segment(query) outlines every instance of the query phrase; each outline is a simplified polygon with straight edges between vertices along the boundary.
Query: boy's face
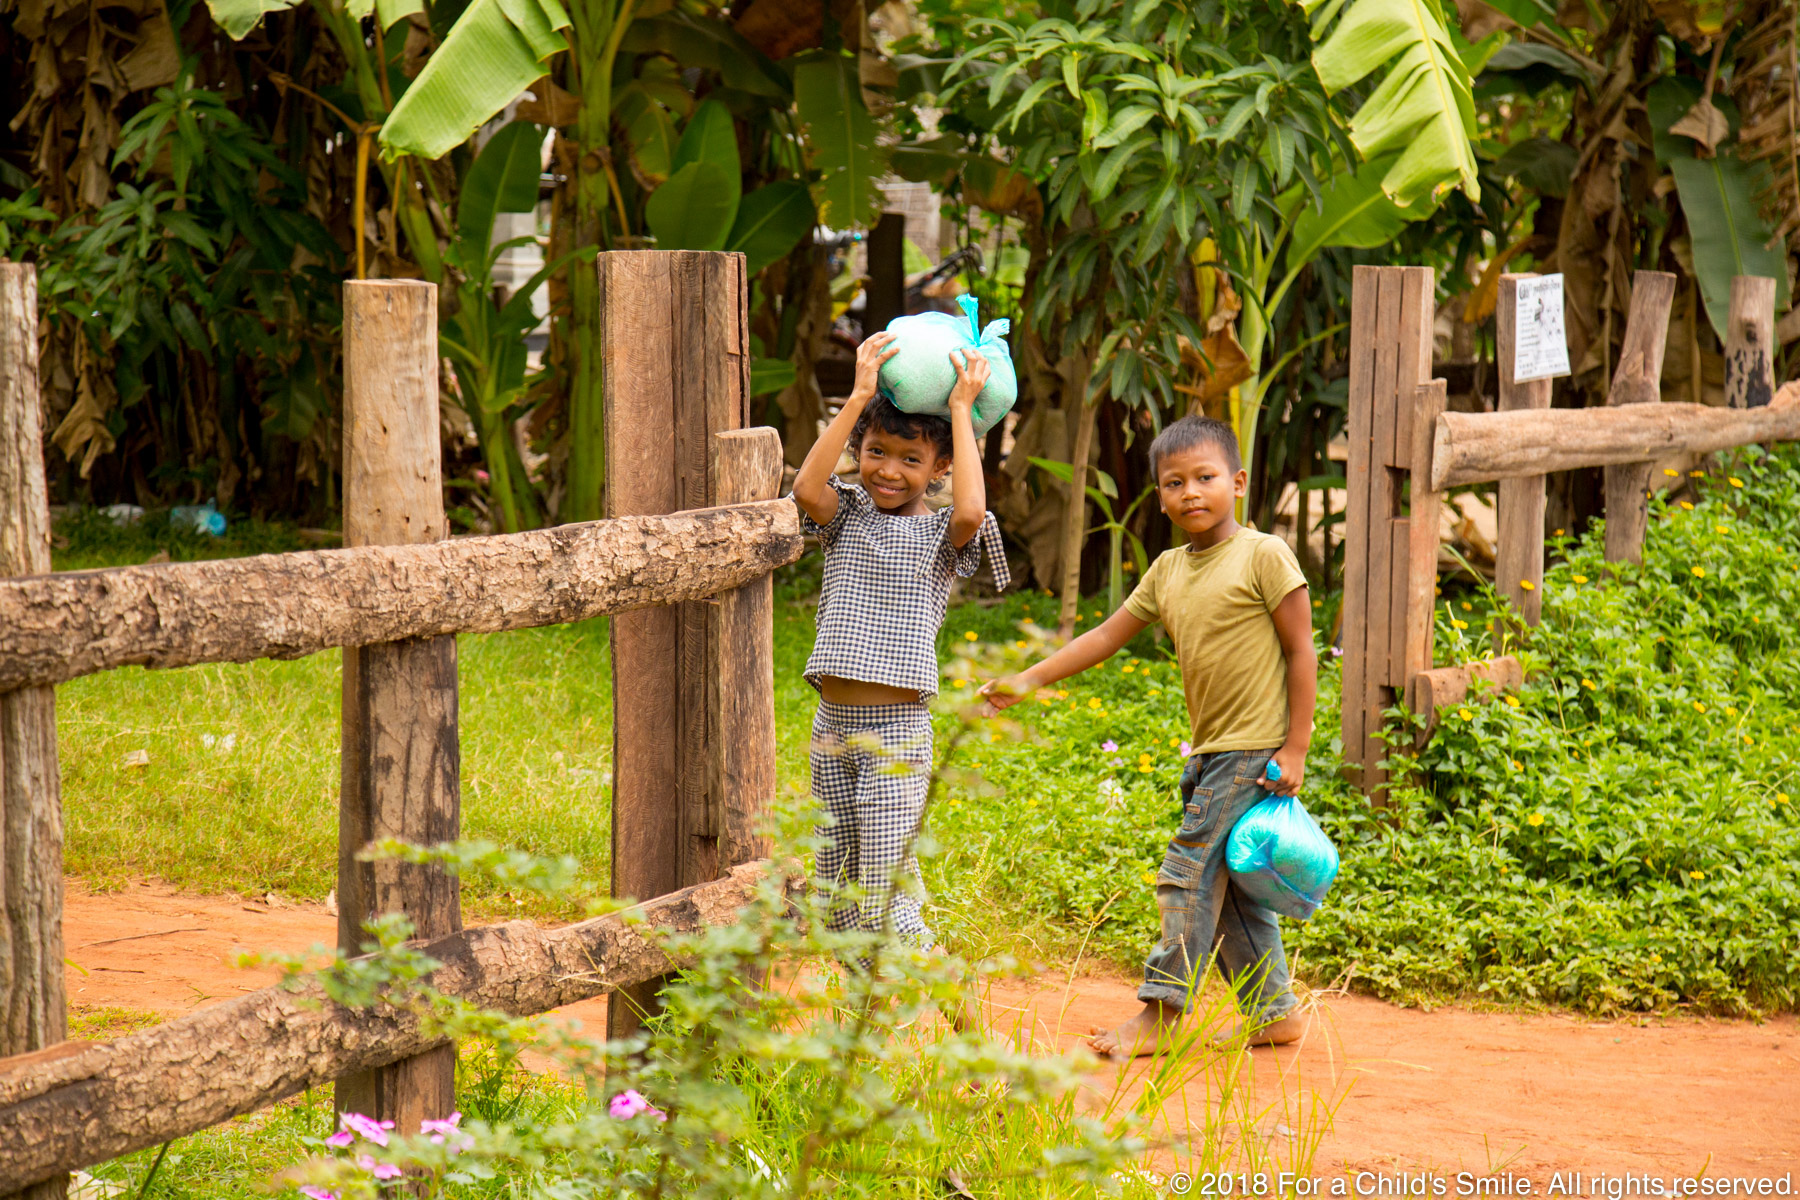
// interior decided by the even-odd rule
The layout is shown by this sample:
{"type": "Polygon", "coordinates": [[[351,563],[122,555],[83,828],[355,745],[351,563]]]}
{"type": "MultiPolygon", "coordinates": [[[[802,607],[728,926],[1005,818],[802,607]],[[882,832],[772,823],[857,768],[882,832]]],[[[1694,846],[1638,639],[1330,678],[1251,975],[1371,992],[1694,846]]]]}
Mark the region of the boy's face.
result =
{"type": "Polygon", "coordinates": [[[1158,495],[1162,509],[1176,525],[1191,537],[1208,533],[1233,516],[1234,500],[1246,494],[1247,472],[1241,469],[1232,473],[1222,451],[1209,443],[1197,447],[1163,455],[1157,467],[1158,495]]]}
{"type": "Polygon", "coordinates": [[[904,512],[921,506],[922,497],[931,483],[945,474],[951,464],[949,457],[940,457],[933,442],[924,437],[909,438],[871,429],[865,433],[858,454],[860,481],[875,504],[883,510],[904,512]]]}

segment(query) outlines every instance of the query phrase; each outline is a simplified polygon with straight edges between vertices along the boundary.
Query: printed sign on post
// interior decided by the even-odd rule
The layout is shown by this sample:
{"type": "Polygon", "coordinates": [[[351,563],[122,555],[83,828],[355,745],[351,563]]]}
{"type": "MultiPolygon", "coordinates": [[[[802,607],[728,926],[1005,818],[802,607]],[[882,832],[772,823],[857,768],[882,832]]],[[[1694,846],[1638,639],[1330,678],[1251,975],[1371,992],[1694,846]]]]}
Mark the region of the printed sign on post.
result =
{"type": "Polygon", "coordinates": [[[1517,296],[1513,379],[1518,382],[1566,376],[1570,373],[1564,318],[1564,276],[1559,273],[1517,280],[1517,296]]]}

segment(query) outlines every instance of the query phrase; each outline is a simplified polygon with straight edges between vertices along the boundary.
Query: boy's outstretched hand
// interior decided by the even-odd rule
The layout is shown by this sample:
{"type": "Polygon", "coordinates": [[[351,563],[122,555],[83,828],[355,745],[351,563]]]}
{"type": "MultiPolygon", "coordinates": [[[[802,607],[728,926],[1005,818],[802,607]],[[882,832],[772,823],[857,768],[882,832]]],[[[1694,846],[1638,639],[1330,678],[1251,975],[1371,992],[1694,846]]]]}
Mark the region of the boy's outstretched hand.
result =
{"type": "Polygon", "coordinates": [[[858,348],[852,396],[863,401],[869,400],[876,394],[881,366],[899,352],[899,347],[891,345],[895,339],[895,334],[882,330],[862,342],[858,348]]]}
{"type": "Polygon", "coordinates": [[[957,375],[957,383],[953,388],[948,401],[951,408],[972,406],[991,374],[990,364],[984,355],[972,350],[956,350],[950,352],[949,357],[957,375]]]}
{"type": "Polygon", "coordinates": [[[1263,780],[1264,786],[1272,793],[1291,796],[1298,793],[1304,780],[1306,755],[1306,747],[1292,747],[1285,745],[1275,753],[1271,761],[1280,769],[1280,778],[1274,781],[1263,780]]]}
{"type": "Polygon", "coordinates": [[[985,716],[992,716],[1024,699],[1033,689],[1016,675],[987,681],[976,691],[986,702],[985,716]]]}

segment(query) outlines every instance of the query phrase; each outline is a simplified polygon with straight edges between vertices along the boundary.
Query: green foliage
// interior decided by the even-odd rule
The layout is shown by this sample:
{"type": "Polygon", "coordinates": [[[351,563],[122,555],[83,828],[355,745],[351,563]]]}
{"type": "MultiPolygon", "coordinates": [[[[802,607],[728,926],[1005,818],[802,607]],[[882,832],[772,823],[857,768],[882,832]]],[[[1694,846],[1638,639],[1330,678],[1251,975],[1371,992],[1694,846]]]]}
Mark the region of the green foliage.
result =
{"type": "Polygon", "coordinates": [[[841,228],[873,226],[879,214],[883,198],[878,183],[890,158],[890,150],[878,140],[875,121],[863,102],[856,59],[835,55],[803,61],[794,68],[794,98],[799,121],[805,128],[808,164],[820,174],[813,190],[821,221],[841,228]]]}
{"type": "Polygon", "coordinates": [[[809,192],[803,184],[789,180],[766,184],[743,198],[726,241],[727,248],[746,254],[746,271],[751,277],[788,254],[813,227],[817,219],[809,192]]]}

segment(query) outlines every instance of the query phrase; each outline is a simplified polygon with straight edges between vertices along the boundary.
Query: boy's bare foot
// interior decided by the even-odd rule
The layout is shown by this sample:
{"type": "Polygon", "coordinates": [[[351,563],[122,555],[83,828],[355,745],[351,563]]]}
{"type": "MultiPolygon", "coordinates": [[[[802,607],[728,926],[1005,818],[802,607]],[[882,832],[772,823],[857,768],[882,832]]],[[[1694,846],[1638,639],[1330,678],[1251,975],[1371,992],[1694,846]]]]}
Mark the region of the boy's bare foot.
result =
{"type": "Polygon", "coordinates": [[[1180,1007],[1159,1001],[1152,1001],[1144,1004],[1140,1011],[1114,1029],[1106,1030],[1095,1027],[1086,1042],[1094,1052],[1106,1058],[1121,1061],[1137,1056],[1153,1055],[1165,1049],[1173,1037],[1181,1016],[1180,1007]]]}
{"type": "MultiPolygon", "coordinates": [[[[959,989],[958,997],[953,1006],[940,1006],[940,1012],[956,1033],[982,1032],[980,1001],[972,996],[970,988],[971,979],[965,979],[963,988],[959,989]]],[[[932,956],[941,960],[950,957],[950,951],[942,945],[935,945],[929,952],[932,956]]]]}
{"type": "Polygon", "coordinates": [[[1305,1018],[1297,1013],[1290,1013],[1277,1020],[1264,1024],[1244,1021],[1227,1030],[1214,1034],[1210,1040],[1215,1049],[1230,1050],[1242,1047],[1284,1045],[1299,1041],[1304,1035],[1308,1026],[1305,1018]]]}

